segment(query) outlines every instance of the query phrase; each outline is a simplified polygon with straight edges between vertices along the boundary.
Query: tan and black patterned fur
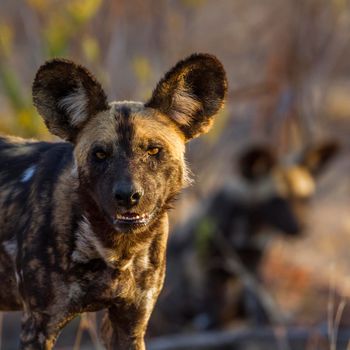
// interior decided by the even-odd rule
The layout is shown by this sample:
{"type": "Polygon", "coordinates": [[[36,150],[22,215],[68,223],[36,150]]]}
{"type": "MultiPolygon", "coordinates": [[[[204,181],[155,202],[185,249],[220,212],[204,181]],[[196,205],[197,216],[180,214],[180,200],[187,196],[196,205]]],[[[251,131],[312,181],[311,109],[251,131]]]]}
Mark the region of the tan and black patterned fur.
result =
{"type": "Polygon", "coordinates": [[[108,102],[101,86],[85,68],[67,60],[56,59],[48,62],[39,69],[33,84],[33,101],[50,131],[66,141],[55,143],[39,142],[6,137],[0,138],[0,282],[0,310],[23,310],[23,317],[20,344],[20,349],[51,349],[61,329],[73,318],[82,312],[106,309],[102,330],[103,341],[108,349],[145,349],[143,338],[152,309],[163,284],[168,226],[167,211],[178,192],[186,185],[187,175],[184,157],[185,143],[209,129],[214,116],[222,106],[226,90],[226,76],[221,64],[213,55],[195,54],[180,62],[159,82],[149,102],[145,104],[136,102],[108,102]]]}

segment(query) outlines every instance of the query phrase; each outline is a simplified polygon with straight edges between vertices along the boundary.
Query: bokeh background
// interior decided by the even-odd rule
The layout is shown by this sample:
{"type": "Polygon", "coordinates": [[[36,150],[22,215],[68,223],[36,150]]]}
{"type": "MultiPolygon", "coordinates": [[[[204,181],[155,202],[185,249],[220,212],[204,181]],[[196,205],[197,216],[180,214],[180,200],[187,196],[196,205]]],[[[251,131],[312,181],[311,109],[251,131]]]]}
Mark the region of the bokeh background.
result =
{"type": "MultiPolygon", "coordinates": [[[[111,100],[146,100],[163,74],[180,59],[194,52],[208,52],[216,55],[223,63],[227,71],[229,86],[226,106],[217,118],[214,128],[208,135],[188,145],[188,158],[196,183],[184,193],[172,214],[172,226],[179,225],[187,220],[198,203],[205,201],[207,194],[234,176],[232,160],[243,148],[257,142],[268,142],[281,157],[302,149],[305,145],[325,139],[336,139],[341,145],[341,152],[319,182],[317,194],[312,200],[308,229],[301,239],[291,241],[278,237],[271,242],[262,269],[267,287],[280,309],[295,325],[306,327],[325,326],[330,319],[330,292],[338,296],[334,309],[342,311],[344,328],[350,318],[347,304],[350,293],[350,75],[350,3],[345,0],[104,0],[0,0],[0,132],[46,140],[52,139],[32,105],[31,86],[35,72],[44,61],[53,57],[66,57],[86,65],[101,81],[111,100]]],[[[2,349],[13,349],[10,339],[18,334],[17,316],[5,314],[3,318],[2,349]]],[[[61,347],[72,348],[74,337],[64,332],[61,347]]],[[[76,336],[78,321],[72,333],[76,336]]]]}

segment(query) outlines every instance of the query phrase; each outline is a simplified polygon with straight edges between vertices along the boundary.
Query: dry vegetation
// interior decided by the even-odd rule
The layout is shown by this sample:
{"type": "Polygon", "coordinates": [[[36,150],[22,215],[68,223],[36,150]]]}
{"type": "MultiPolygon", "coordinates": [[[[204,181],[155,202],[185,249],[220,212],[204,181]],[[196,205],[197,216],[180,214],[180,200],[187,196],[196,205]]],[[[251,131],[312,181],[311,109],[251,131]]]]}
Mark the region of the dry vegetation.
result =
{"type": "MultiPolygon", "coordinates": [[[[350,201],[350,6],[347,0],[161,0],[0,0],[0,132],[49,139],[48,133],[31,105],[30,88],[34,73],[41,63],[50,57],[63,56],[79,61],[97,72],[112,99],[145,99],[165,68],[192,52],[212,52],[222,60],[227,70],[230,86],[227,105],[219,117],[215,128],[206,138],[191,145],[189,160],[196,175],[196,185],[189,189],[179,202],[172,216],[173,223],[184,222],[198,201],[205,200],[206,194],[232,176],[232,156],[247,144],[260,140],[267,141],[276,148],[281,156],[291,153],[316,140],[335,137],[342,145],[342,152],[328,173],[323,177],[309,217],[309,227],[303,238],[297,241],[275,240],[271,245],[263,270],[265,281],[279,308],[291,324],[307,327],[324,325],[343,314],[340,322],[346,327],[350,325],[350,309],[347,304],[350,293],[350,221],[349,217],[350,201]]],[[[18,317],[5,314],[2,336],[3,349],[12,349],[16,332],[8,325],[17,324],[18,317]]],[[[72,348],[75,338],[66,332],[58,348],[72,348]]],[[[71,333],[76,334],[76,324],[71,327],[71,333]]],[[[321,348],[335,348],[334,339],[332,344],[321,348]]],[[[286,343],[279,348],[288,349],[286,343]]],[[[330,326],[337,326],[337,321],[330,326]]]]}

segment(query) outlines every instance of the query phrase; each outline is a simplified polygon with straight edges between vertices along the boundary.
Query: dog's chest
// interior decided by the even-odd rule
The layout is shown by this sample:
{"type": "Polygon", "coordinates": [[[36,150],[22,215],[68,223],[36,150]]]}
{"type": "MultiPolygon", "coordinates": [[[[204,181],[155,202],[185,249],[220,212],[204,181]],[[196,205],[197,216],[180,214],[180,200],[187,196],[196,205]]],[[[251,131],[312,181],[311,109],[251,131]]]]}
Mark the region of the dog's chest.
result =
{"type": "Polygon", "coordinates": [[[71,307],[75,306],[85,311],[95,311],[114,303],[124,300],[132,301],[150,289],[154,286],[153,269],[147,262],[148,256],[142,257],[132,258],[129,262],[125,262],[120,266],[108,266],[101,260],[97,259],[85,264],[78,264],[71,270],[65,290],[65,299],[71,307]]]}
{"type": "Polygon", "coordinates": [[[131,253],[129,245],[119,244],[116,249],[109,248],[102,244],[99,237],[94,231],[89,221],[84,217],[80,224],[76,234],[75,248],[72,252],[69,259],[71,265],[66,283],[66,299],[72,305],[76,304],[89,309],[96,309],[122,299],[130,300],[152,288],[156,282],[156,274],[154,273],[157,268],[151,261],[150,253],[148,244],[141,245],[137,252],[131,253]]]}

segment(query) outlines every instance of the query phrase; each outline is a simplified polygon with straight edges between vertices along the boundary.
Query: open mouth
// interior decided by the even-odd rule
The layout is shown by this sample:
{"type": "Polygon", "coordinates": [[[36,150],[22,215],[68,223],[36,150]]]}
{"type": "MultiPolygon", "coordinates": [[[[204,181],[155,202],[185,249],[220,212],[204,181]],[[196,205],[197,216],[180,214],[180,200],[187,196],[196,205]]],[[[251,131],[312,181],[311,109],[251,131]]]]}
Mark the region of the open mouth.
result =
{"type": "Polygon", "coordinates": [[[116,215],[114,221],[114,225],[147,225],[153,217],[153,213],[149,214],[145,213],[142,214],[136,213],[127,212],[122,214],[116,213],[116,215]]]}

